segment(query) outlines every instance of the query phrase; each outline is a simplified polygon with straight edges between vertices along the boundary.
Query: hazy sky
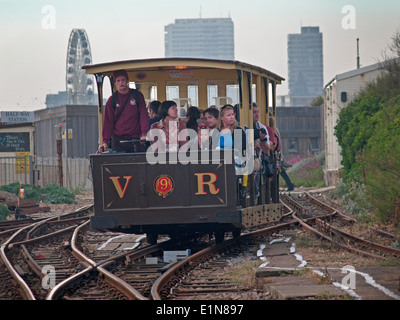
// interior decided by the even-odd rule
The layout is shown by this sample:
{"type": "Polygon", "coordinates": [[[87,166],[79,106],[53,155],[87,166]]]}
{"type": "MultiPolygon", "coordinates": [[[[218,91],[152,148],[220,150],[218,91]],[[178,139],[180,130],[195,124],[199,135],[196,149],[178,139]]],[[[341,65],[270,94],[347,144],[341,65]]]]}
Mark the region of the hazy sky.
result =
{"type": "MultiPolygon", "coordinates": [[[[179,0],[67,0],[0,0],[0,110],[31,110],[44,108],[46,94],[65,90],[66,55],[70,31],[75,28],[84,28],[88,35],[92,52],[93,63],[135,59],[164,57],[164,26],[179,18],[198,18],[231,17],[234,23],[235,47],[235,59],[263,67],[287,79],[287,35],[291,33],[300,33],[301,26],[319,26],[323,36],[324,85],[337,74],[356,68],[356,37],[360,38],[360,54],[362,66],[372,65],[380,59],[395,32],[400,29],[400,0],[367,1],[363,0],[179,0]],[[54,10],[54,14],[47,10],[48,6],[54,10]],[[355,10],[349,11],[347,6],[355,10]]],[[[278,88],[278,94],[287,94],[287,80],[278,88]]]]}

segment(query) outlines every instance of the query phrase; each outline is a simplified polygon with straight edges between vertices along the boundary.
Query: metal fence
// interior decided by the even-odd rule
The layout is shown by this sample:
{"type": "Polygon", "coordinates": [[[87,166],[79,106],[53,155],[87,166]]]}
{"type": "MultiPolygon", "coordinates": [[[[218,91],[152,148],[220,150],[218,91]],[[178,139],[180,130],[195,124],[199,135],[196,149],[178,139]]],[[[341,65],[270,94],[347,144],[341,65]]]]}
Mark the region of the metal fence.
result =
{"type": "Polygon", "coordinates": [[[81,158],[63,158],[60,164],[57,157],[41,157],[23,156],[21,157],[0,157],[0,185],[6,185],[15,182],[19,182],[23,184],[32,184],[43,187],[48,184],[53,183],[69,188],[69,189],[79,187],[86,189],[92,189],[92,179],[89,159],[81,158]],[[60,180],[60,168],[62,172],[62,180],[60,180]]]}

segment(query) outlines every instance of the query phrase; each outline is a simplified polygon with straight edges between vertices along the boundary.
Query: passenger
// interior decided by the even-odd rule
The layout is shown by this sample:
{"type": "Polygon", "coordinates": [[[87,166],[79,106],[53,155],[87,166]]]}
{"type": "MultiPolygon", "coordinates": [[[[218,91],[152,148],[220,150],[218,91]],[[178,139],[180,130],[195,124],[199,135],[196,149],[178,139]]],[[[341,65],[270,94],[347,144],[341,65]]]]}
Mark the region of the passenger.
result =
{"type": "Polygon", "coordinates": [[[149,129],[149,118],[143,94],[140,91],[129,88],[129,79],[126,70],[119,70],[114,72],[113,77],[114,83],[118,89],[107,101],[104,111],[104,115],[102,135],[102,140],[97,151],[104,152],[111,141],[111,150],[117,152],[127,152],[144,151],[144,145],[146,141],[146,135],[149,129]],[[143,142],[139,145],[133,143],[121,143],[122,140],[130,140],[132,139],[139,139],[143,142]]]}
{"type": "Polygon", "coordinates": [[[199,109],[200,113],[200,120],[202,121],[206,121],[205,116],[205,111],[201,109],[199,109]]]}
{"type": "Polygon", "coordinates": [[[237,122],[237,125],[240,126],[239,112],[240,108],[240,104],[235,104],[235,106],[233,108],[235,114],[235,118],[237,122]]]}
{"type": "Polygon", "coordinates": [[[210,150],[210,145],[211,147],[209,136],[209,129],[206,122],[205,122],[200,119],[199,118],[197,135],[198,137],[198,145],[201,151],[202,150],[210,150]]]}
{"type": "Polygon", "coordinates": [[[186,115],[186,121],[187,119],[186,125],[187,129],[192,129],[196,131],[197,133],[198,127],[198,120],[200,119],[200,115],[201,115],[200,111],[197,107],[193,106],[192,106],[188,108],[188,111],[186,115]]]}
{"type": "Polygon", "coordinates": [[[161,120],[157,122],[153,123],[150,129],[150,136],[149,136],[153,150],[156,151],[177,151],[181,147],[187,142],[187,134],[185,135],[185,139],[178,140],[178,136],[181,131],[186,129],[185,119],[178,118],[178,111],[177,106],[175,102],[167,100],[162,103],[159,110],[159,114],[161,118],[161,120]],[[160,135],[157,129],[161,130],[163,134],[160,135]],[[162,137],[162,141],[158,141],[158,137],[162,137]]]}
{"type": "Polygon", "coordinates": [[[186,128],[188,129],[188,133],[193,134],[188,138],[190,138],[189,142],[187,146],[189,148],[197,150],[199,146],[198,133],[200,117],[201,112],[200,111],[196,106],[190,106],[187,111],[186,118],[186,128]]]}
{"type": "Polygon", "coordinates": [[[234,141],[235,133],[234,135],[235,130],[241,130],[242,146],[241,155],[245,157],[246,143],[246,135],[243,129],[240,126],[239,127],[235,118],[234,107],[228,104],[221,107],[220,120],[221,120],[220,133],[219,145],[217,146],[221,149],[227,149],[234,148],[234,141]]]}
{"type": "MultiPolygon", "coordinates": [[[[270,152],[270,146],[269,135],[266,126],[262,124],[259,120],[259,109],[256,103],[253,102],[252,106],[253,108],[253,118],[254,140],[254,167],[255,175],[254,179],[255,187],[255,197],[258,198],[260,194],[261,172],[261,162],[264,161],[264,164],[270,152]]],[[[264,168],[265,170],[269,168],[264,168]]],[[[270,176],[270,174],[267,175],[270,176]]]]}
{"type": "Polygon", "coordinates": [[[149,121],[149,129],[153,123],[161,120],[161,118],[159,115],[159,110],[161,103],[160,101],[154,100],[150,102],[150,103],[148,106],[148,111],[150,120],[149,121]]]}
{"type": "Polygon", "coordinates": [[[280,170],[280,174],[285,181],[286,184],[288,188],[287,191],[292,191],[294,190],[294,186],[282,165],[284,161],[283,157],[283,153],[281,151],[281,144],[282,144],[279,130],[276,125],[275,120],[271,114],[270,119],[270,125],[273,129],[276,142],[274,145],[274,150],[276,154],[276,157],[277,169],[280,170]]]}
{"type": "Polygon", "coordinates": [[[212,130],[216,129],[217,130],[218,130],[219,122],[219,113],[218,109],[210,107],[204,111],[205,120],[209,129],[212,130]]]}
{"type": "Polygon", "coordinates": [[[185,106],[181,106],[179,109],[179,118],[185,118],[187,113],[186,109],[185,109],[186,107],[185,106]]]}
{"type": "Polygon", "coordinates": [[[209,141],[208,146],[208,150],[212,150],[216,149],[218,145],[219,135],[220,134],[218,128],[220,124],[219,114],[220,114],[218,109],[210,107],[204,111],[204,113],[208,130],[209,141]]]}
{"type": "Polygon", "coordinates": [[[277,127],[275,125],[275,121],[273,117],[271,112],[269,110],[269,125],[266,126],[269,135],[270,145],[270,151],[272,152],[276,149],[277,145],[275,134],[273,127],[277,127]]]}
{"type": "Polygon", "coordinates": [[[252,103],[253,109],[253,118],[254,138],[254,142],[255,148],[259,151],[261,151],[266,154],[269,154],[270,150],[270,144],[268,130],[266,126],[259,121],[259,109],[256,103],[252,103]]]}

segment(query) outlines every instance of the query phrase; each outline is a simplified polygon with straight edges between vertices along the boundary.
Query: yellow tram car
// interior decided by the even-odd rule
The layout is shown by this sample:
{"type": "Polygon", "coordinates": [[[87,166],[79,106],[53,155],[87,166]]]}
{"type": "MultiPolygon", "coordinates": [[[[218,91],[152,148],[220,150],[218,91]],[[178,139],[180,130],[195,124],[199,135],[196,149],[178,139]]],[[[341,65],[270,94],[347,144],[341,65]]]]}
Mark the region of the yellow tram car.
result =
{"type": "MultiPolygon", "coordinates": [[[[93,176],[94,196],[94,214],[91,219],[91,228],[96,229],[106,229],[132,233],[146,233],[150,243],[155,243],[159,234],[167,234],[172,237],[176,237],[198,233],[214,233],[217,242],[223,241],[225,232],[233,232],[234,236],[239,234],[242,229],[249,228],[279,220],[282,215],[282,207],[279,201],[279,173],[275,172],[273,178],[265,178],[262,174],[260,181],[256,183],[254,171],[238,173],[234,152],[227,157],[226,151],[206,151],[198,150],[198,159],[212,159],[212,161],[200,162],[171,161],[173,155],[167,154],[164,163],[149,163],[147,152],[131,153],[107,153],[90,155],[93,176]],[[168,186],[168,192],[159,192],[156,187],[160,182],[168,186]],[[256,198],[254,184],[259,183],[260,195],[256,198]]],[[[87,73],[94,75],[98,90],[98,115],[99,141],[102,141],[102,134],[104,107],[103,102],[104,89],[109,79],[110,91],[115,91],[112,77],[115,70],[125,70],[129,76],[129,87],[137,89],[143,94],[147,104],[153,100],[163,101],[168,100],[175,101],[179,109],[186,109],[192,105],[204,110],[212,106],[219,109],[227,103],[236,107],[236,117],[242,128],[246,128],[248,151],[253,149],[253,116],[252,103],[256,102],[260,111],[260,123],[269,124],[269,116],[276,117],[276,87],[285,79],[265,69],[239,61],[186,58],[159,58],[112,62],[83,66],[87,73]]],[[[253,155],[251,150],[247,155],[248,162],[253,155]]]]}

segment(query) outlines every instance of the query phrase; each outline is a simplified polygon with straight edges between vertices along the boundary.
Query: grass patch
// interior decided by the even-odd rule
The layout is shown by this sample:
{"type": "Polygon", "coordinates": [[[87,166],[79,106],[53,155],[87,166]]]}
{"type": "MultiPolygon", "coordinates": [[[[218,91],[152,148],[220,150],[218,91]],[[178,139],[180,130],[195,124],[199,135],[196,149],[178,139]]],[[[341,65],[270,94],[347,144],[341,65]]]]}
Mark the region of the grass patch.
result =
{"type": "MultiPolygon", "coordinates": [[[[322,152],[310,158],[294,158],[288,161],[292,166],[291,168],[285,169],[291,180],[293,184],[297,187],[316,187],[318,188],[325,187],[324,176],[323,172],[322,167],[325,161],[325,156],[322,152]]],[[[281,177],[280,182],[280,186],[285,188],[285,182],[281,177]]]]}
{"type": "Polygon", "coordinates": [[[254,286],[254,281],[253,268],[257,268],[261,263],[261,261],[250,261],[252,262],[247,262],[236,264],[232,266],[230,266],[230,271],[224,276],[235,282],[241,285],[241,287],[246,288],[250,288],[254,286]]]}

